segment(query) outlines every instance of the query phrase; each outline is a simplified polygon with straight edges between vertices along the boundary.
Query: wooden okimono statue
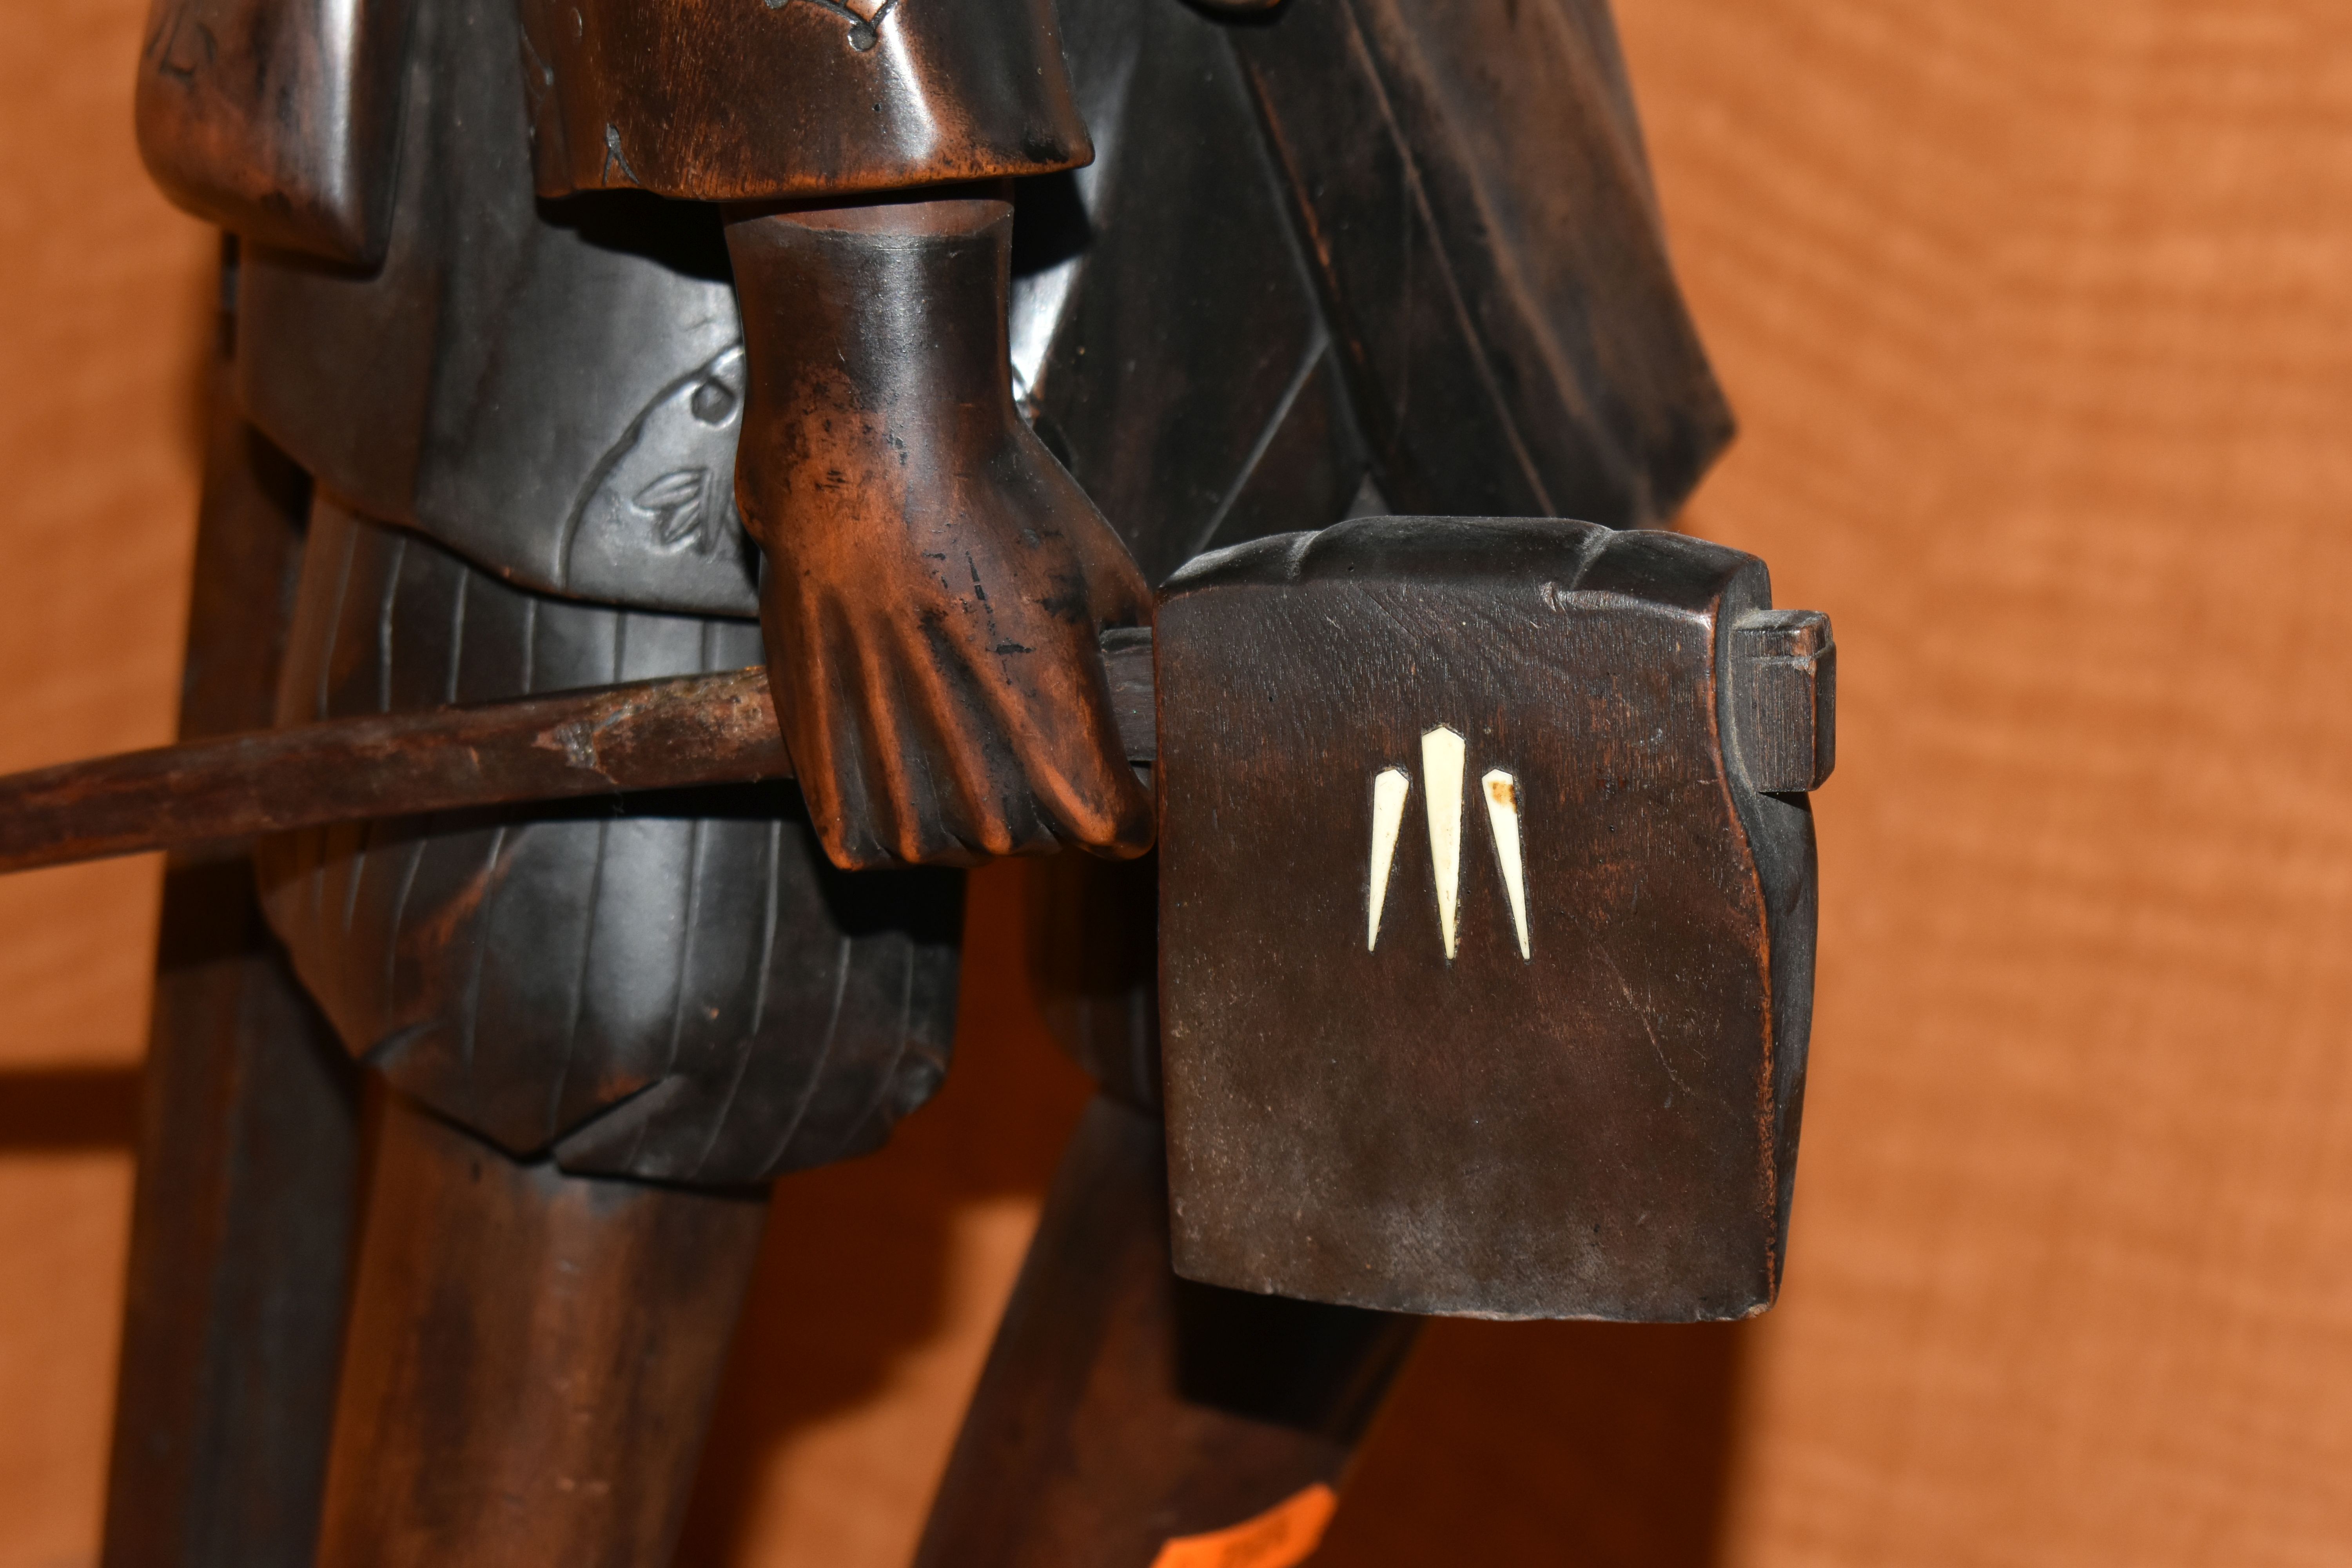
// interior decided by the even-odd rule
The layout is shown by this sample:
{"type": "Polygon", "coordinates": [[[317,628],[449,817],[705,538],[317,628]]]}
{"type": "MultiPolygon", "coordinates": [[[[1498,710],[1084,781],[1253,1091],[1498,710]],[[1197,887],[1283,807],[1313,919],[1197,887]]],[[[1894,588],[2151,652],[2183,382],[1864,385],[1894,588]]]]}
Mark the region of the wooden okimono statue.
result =
{"type": "MultiPolygon", "coordinates": [[[[238,236],[185,727],[244,728],[273,664],[279,722],[423,709],[765,662],[799,782],[374,820],[267,838],[254,856],[267,921],[335,1039],[388,1087],[342,1322],[351,1150],[346,1091],[299,1037],[322,1034],[257,938],[231,971],[168,972],[161,994],[109,1529],[110,1565],[296,1563],[390,1564],[666,1562],[773,1179],[877,1147],[947,1069],[961,898],[956,865],[1071,847],[1042,882],[1039,963],[1066,1037],[1104,1087],[1070,1152],[924,1540],[927,1564],[1141,1564],[1336,1481],[1410,1339],[1412,1319],[1180,1282],[1170,1270],[1151,929],[1153,800],[1123,755],[1097,645],[1151,616],[1152,588],[1202,552],[1385,511],[1664,521],[1728,436],[1729,422],[1671,282],[1614,35],[1600,0],[1502,8],[1459,0],[1290,0],[1268,10],[1156,0],[159,0],[140,70],[142,147],[173,197],[238,236]],[[283,522],[292,471],[310,496],[297,556],[283,522]],[[268,606],[292,574],[282,650],[268,606]]],[[[235,862],[180,864],[166,918],[236,907],[235,862]]],[[[1664,570],[1622,568],[1620,599],[1730,605],[1664,570]]],[[[1574,542],[1539,585],[1569,595],[1604,556],[1574,542]]],[[[1330,554],[1381,573],[1385,535],[1359,532],[1330,554]]],[[[1195,1252],[1228,1228],[1196,1208],[1184,1224],[1195,1252]]]]}

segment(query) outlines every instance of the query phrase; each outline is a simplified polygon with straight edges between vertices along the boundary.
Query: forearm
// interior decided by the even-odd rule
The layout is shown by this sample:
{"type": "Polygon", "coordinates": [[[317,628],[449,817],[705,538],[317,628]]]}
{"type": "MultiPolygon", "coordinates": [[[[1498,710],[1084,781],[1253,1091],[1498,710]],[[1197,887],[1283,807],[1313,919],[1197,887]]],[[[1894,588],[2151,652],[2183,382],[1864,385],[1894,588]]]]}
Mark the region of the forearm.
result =
{"type": "Polygon", "coordinates": [[[850,487],[889,497],[954,484],[954,476],[985,468],[1019,433],[1007,380],[1005,300],[1012,204],[1000,186],[951,187],[941,195],[895,195],[839,206],[739,209],[730,216],[728,234],[744,331],[751,403],[770,416],[747,427],[739,492],[747,525],[764,544],[778,543],[786,526],[818,527],[840,510],[821,505],[823,495],[850,487]]]}

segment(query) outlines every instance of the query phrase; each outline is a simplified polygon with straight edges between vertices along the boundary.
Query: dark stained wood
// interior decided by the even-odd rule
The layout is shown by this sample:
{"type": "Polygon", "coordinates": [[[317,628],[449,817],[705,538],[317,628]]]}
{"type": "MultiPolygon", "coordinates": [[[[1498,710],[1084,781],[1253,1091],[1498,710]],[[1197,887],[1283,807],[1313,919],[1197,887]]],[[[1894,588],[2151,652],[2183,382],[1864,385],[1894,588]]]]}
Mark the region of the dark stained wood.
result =
{"type": "Polygon", "coordinates": [[[1759,792],[1803,793],[1817,787],[1828,779],[1835,762],[1835,648],[1827,617],[1816,611],[1764,612],[1748,616],[1733,629],[1734,666],[1745,678],[1733,696],[1733,731],[1744,773],[1759,792]]]}
{"type": "Polygon", "coordinates": [[[1414,1313],[1678,1321],[1748,1316],[1770,1305],[1780,1277],[1809,1025],[1814,884],[1811,820],[1801,795],[1762,794],[1724,744],[1745,679],[1738,629],[1769,605],[1760,561],[1677,535],[1543,521],[1370,519],[1207,557],[1174,579],[1159,609],[1161,1018],[1177,1269],[1188,1279],[1414,1313]],[[1377,848],[1382,789],[1398,829],[1388,865],[1377,848]],[[1453,910],[1440,829],[1459,832],[1453,910]]]}
{"type": "Polygon", "coordinates": [[[548,1163],[519,1163],[393,1094],[382,1096],[318,1554],[319,1568],[649,1568],[668,1562],[767,1212],[766,1197],[562,1174],[548,1163]]]}
{"type": "Polygon", "coordinates": [[[1164,1139],[1159,1119],[1102,1095],[1088,1108],[1061,1167],[928,1522],[917,1568],[1150,1568],[1171,1539],[1213,1533],[1250,1520],[1318,1485],[1339,1486],[1356,1445],[1415,1337],[1415,1320],[1218,1289],[1178,1279],[1169,1268],[1164,1139]]]}
{"type": "MultiPolygon", "coordinates": [[[[263,927],[247,856],[234,848],[174,855],[166,865],[153,1008],[146,1061],[102,1559],[105,1568],[308,1568],[313,1550],[342,1323],[356,1161],[355,1075],[263,927]]],[[[266,723],[272,700],[305,487],[299,473],[243,422],[215,378],[179,730],[185,740],[266,723]]]]}
{"type": "MultiPolygon", "coordinates": [[[[0,873],[321,824],[515,802],[790,777],[793,769],[777,731],[763,668],[653,681],[546,697],[261,731],[0,777],[0,873]]],[[[1101,664],[1120,744],[1130,761],[1150,763],[1154,750],[1149,633],[1107,645],[1101,664]]]]}
{"type": "Polygon", "coordinates": [[[0,866],[9,869],[145,850],[179,841],[247,836],[310,825],[496,803],[790,774],[768,703],[764,673],[757,668],[731,675],[648,682],[593,692],[290,727],[26,773],[0,783],[0,866]]]}
{"type": "Polygon", "coordinates": [[[105,1568],[308,1568],[315,1540],[345,1305],[356,1169],[356,1073],[266,931],[254,903],[249,864],[236,856],[196,865],[175,861],[166,876],[159,968],[144,1080],[101,1563],[105,1568]]]}
{"type": "Polygon", "coordinates": [[[1115,528],[1154,584],[1199,552],[1267,533],[1325,526],[1344,517],[1368,470],[1315,276],[1299,254],[1286,203],[1233,54],[1233,23],[1182,3],[1070,0],[1059,6],[1074,81],[1099,155],[1083,175],[1017,183],[1014,271],[1034,276],[1014,316],[1023,412],[1115,528]]]}
{"type": "Polygon", "coordinates": [[[772,5],[696,0],[520,0],[539,188],[545,196],[630,186],[698,200],[801,198],[865,193],[1059,170],[1087,161],[1092,149],[1071,97],[1049,0],[963,0],[955,5],[900,5],[898,0],[777,0],[772,5]]]}
{"type": "Polygon", "coordinates": [[[389,235],[397,137],[407,75],[404,52],[415,5],[409,0],[152,0],[136,80],[136,125],[140,149],[149,172],[175,203],[254,242],[289,247],[336,261],[371,265],[381,258],[389,235]]]}
{"type": "Polygon", "coordinates": [[[1109,693],[1096,658],[1102,629],[1148,624],[1150,590],[1117,535],[1013,407],[1008,377],[1006,304],[1013,225],[1010,201],[989,195],[734,217],[728,228],[749,367],[736,484],[744,524],[767,554],[761,602],[778,715],[826,854],[845,870],[899,863],[964,864],[1070,845],[1123,858],[1143,853],[1152,832],[1150,797],[1120,758],[1109,693]]]}
{"type": "Polygon", "coordinates": [[[1024,889],[1029,978],[1041,1019],[1056,1044],[1095,1079],[1102,1092],[1156,1117],[1160,1113],[1160,1078],[1157,994],[1158,942],[1157,854],[1130,861],[1110,861],[1093,857],[1056,856],[1030,865],[1024,889]]]}
{"type": "Polygon", "coordinates": [[[1390,510],[1467,515],[1558,515],[1621,527],[1666,523],[1730,437],[1734,425],[1675,282],[1612,19],[1603,4],[1496,5],[1486,0],[1320,0],[1226,28],[1332,316],[1332,328],[1390,510]]]}

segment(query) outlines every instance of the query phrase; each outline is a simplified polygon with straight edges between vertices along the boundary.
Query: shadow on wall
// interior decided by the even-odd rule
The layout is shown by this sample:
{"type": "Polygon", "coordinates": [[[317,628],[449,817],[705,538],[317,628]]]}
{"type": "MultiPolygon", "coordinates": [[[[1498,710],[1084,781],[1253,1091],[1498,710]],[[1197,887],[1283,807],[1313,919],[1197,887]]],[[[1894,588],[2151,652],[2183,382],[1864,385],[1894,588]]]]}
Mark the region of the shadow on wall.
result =
{"type": "Polygon", "coordinates": [[[141,1078],[136,1068],[41,1068],[0,1071],[0,1155],[91,1149],[131,1149],[137,1140],[141,1078]]]}
{"type": "Polygon", "coordinates": [[[1421,1568],[1442,1563],[1493,1564],[1495,1568],[1707,1568],[1720,1558],[1746,1326],[1449,1321],[1428,1330],[1361,1457],[1316,1568],[1421,1568]]]}

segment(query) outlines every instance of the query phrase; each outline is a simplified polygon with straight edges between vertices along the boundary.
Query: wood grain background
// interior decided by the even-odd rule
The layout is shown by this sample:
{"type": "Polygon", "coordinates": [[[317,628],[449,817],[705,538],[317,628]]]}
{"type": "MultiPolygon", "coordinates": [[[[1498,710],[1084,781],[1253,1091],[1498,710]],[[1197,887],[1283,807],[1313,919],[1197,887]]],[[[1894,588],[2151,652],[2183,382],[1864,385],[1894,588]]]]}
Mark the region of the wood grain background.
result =
{"type": "MultiPolygon", "coordinates": [[[[1844,650],[1842,769],[1819,801],[1825,894],[1815,1073],[1784,1304],[1738,1331],[1441,1324],[1407,1375],[1318,1562],[1332,1564],[2326,1564],[2352,1560],[2352,715],[2343,692],[2352,500],[2352,7],[2301,0],[1619,0],[1678,260],[1745,431],[1688,521],[1775,563],[1780,602],[1830,610],[1844,650]]],[[[194,398],[211,241],[147,190],[130,146],[127,100],[142,0],[7,0],[0,72],[0,769],[162,739],[168,727],[195,463],[194,398]]],[[[787,1184],[685,1562],[883,1568],[903,1561],[1080,1084],[1041,1044],[1018,973],[1012,871],[982,878],[963,1056],[948,1092],[881,1157],[787,1184]]],[[[0,1568],[66,1568],[93,1560],[155,866],[134,862],[0,881],[0,1568]]]]}

